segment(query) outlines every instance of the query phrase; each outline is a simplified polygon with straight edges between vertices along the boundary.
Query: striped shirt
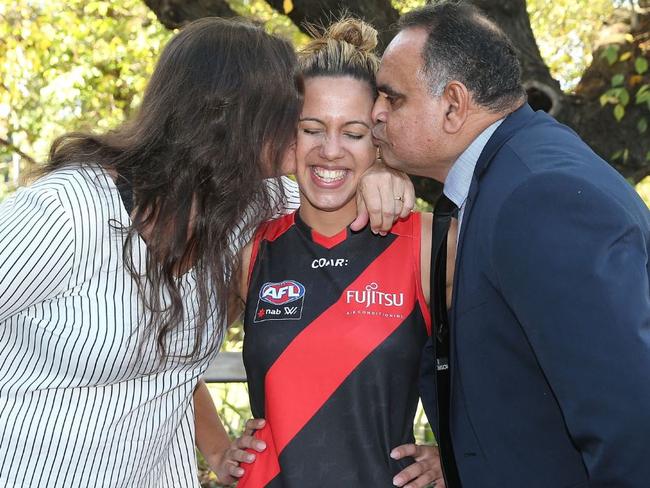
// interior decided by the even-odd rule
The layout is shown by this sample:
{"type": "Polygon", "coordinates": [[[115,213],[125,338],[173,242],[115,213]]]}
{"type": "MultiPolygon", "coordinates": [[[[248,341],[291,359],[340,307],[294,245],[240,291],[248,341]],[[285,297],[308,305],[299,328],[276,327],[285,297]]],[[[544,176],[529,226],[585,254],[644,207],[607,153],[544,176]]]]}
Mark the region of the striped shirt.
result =
{"type": "Polygon", "coordinates": [[[462,225],[465,208],[476,165],[484,148],[491,137],[505,119],[499,119],[482,131],[472,142],[453,164],[445,180],[443,192],[459,209],[458,222],[458,233],[460,236],[460,229],[462,225]]]}
{"type": "MultiPolygon", "coordinates": [[[[193,390],[213,357],[197,360],[170,358],[161,364],[156,357],[155,338],[148,338],[139,352],[141,326],[147,320],[132,277],[124,266],[120,224],[129,225],[130,219],[113,181],[99,167],[85,166],[58,170],[23,188],[0,205],[0,488],[36,486],[63,487],[198,487],[194,442],[193,390]]],[[[169,337],[172,355],[190,352],[194,342],[193,319],[196,303],[191,272],[181,278],[186,317],[183,324],[169,337]]],[[[133,263],[143,271],[147,248],[139,238],[133,244],[133,263]]],[[[300,204],[295,184],[287,179],[288,211],[300,204]]],[[[205,344],[219,329],[210,322],[203,338],[205,344]]]]}

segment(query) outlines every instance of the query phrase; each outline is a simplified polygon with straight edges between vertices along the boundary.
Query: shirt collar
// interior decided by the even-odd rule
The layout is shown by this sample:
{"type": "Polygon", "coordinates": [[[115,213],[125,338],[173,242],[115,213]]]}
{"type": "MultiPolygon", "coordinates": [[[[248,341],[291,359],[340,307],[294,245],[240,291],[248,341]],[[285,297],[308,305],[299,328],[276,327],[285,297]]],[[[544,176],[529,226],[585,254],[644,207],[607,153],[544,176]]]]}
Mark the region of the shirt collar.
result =
{"type": "Polygon", "coordinates": [[[503,121],[505,119],[499,119],[481,132],[452,165],[444,184],[444,194],[457,205],[459,209],[463,206],[468,195],[476,165],[483,149],[492,135],[503,121]]]}

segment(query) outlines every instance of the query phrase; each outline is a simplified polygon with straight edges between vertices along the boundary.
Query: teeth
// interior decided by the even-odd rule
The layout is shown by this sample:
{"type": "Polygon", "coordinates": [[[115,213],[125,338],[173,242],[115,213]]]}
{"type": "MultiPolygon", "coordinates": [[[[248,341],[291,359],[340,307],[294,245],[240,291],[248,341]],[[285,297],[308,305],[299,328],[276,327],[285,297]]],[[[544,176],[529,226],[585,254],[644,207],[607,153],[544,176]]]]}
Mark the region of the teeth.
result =
{"type": "Polygon", "coordinates": [[[346,174],[347,170],[331,170],[319,167],[313,167],[313,171],[319,178],[328,183],[335,182],[333,181],[341,180],[346,174]]]}

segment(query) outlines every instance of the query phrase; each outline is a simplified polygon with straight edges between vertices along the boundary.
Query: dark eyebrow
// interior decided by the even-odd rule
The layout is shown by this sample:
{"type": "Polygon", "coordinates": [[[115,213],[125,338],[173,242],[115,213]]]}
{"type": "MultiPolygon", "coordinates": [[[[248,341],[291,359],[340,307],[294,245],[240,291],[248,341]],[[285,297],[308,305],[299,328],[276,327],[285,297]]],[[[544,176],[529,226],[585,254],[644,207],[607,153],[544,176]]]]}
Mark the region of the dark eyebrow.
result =
{"type": "MultiPolygon", "coordinates": [[[[316,122],[322,125],[326,125],[324,122],[317,118],[313,117],[304,117],[306,118],[301,118],[300,117],[299,122],[308,121],[316,122]]],[[[364,126],[369,129],[371,128],[367,123],[359,120],[352,120],[347,122],[343,125],[345,126],[353,124],[359,124],[364,126]]]]}
{"type": "Polygon", "coordinates": [[[386,94],[390,96],[395,98],[403,96],[398,92],[396,91],[388,85],[382,84],[384,85],[379,85],[377,86],[377,90],[386,94]]]}

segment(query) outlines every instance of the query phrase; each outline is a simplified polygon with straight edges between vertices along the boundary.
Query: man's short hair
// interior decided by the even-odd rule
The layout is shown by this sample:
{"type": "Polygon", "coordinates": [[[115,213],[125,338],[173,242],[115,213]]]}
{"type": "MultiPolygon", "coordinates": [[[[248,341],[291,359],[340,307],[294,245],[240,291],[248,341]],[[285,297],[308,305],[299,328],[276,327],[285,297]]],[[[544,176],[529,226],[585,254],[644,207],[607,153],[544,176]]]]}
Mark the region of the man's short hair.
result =
{"type": "Polygon", "coordinates": [[[399,26],[402,30],[410,28],[422,28],[429,33],[422,53],[423,63],[423,74],[433,96],[440,96],[448,82],[455,80],[462,82],[468,88],[477,104],[496,112],[504,110],[525,97],[525,91],[521,83],[521,68],[513,46],[505,34],[490,20],[475,7],[466,3],[455,1],[443,1],[410,11],[400,19],[399,26]]]}

